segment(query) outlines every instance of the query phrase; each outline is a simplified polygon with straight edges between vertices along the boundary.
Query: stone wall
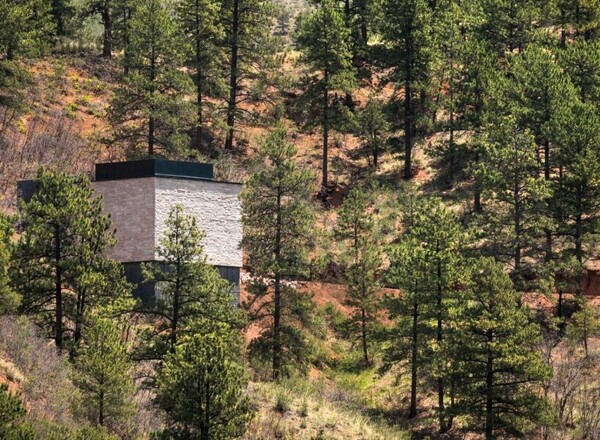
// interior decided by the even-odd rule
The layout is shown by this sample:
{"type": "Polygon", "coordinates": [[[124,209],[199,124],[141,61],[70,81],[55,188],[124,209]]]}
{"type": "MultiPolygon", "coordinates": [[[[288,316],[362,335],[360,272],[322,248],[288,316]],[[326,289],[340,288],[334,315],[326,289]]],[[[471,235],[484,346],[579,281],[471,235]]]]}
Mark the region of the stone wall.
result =
{"type": "Polygon", "coordinates": [[[155,189],[155,178],[145,178],[93,182],[95,192],[103,197],[103,204],[106,212],[111,214],[113,225],[116,229],[117,245],[109,251],[109,256],[121,262],[130,262],[149,261],[154,259],[155,233],[155,189]]]}
{"type": "Polygon", "coordinates": [[[110,256],[122,262],[135,262],[156,260],[155,250],[164,231],[165,221],[172,206],[180,203],[186,213],[196,216],[199,226],[205,233],[203,243],[208,262],[215,266],[242,267],[242,252],[240,246],[242,237],[241,208],[239,197],[241,185],[210,181],[159,177],[150,177],[94,182],[95,191],[103,196],[104,209],[112,215],[113,223],[117,230],[118,243],[110,252],[110,256]]]}
{"type": "Polygon", "coordinates": [[[185,213],[193,215],[197,218],[198,225],[204,232],[203,246],[209,263],[216,266],[242,267],[242,253],[240,245],[242,238],[241,207],[239,196],[241,185],[210,181],[163,178],[156,178],[156,232],[155,239],[157,244],[164,231],[166,219],[171,208],[177,204],[182,204],[185,213]]]}

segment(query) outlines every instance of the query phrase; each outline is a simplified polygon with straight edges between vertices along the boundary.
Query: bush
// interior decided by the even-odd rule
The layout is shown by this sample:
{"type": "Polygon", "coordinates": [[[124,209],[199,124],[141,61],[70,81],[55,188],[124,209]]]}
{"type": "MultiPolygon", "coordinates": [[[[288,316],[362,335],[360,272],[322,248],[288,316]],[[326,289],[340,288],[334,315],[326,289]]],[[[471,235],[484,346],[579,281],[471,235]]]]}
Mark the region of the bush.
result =
{"type": "Polygon", "coordinates": [[[289,411],[292,402],[292,398],[289,391],[285,389],[278,389],[275,396],[275,400],[274,409],[275,411],[283,414],[289,411]]]}

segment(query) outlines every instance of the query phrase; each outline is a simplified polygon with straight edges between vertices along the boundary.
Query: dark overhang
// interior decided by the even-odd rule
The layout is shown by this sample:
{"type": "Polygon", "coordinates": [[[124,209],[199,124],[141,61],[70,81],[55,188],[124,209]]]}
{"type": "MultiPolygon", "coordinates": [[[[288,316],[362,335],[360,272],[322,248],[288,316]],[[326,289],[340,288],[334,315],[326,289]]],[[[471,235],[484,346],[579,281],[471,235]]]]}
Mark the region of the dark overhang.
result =
{"type": "Polygon", "coordinates": [[[135,178],[152,177],[165,177],[200,180],[214,180],[213,164],[193,162],[178,161],[159,159],[147,159],[145,160],[119,162],[96,164],[95,181],[101,181],[118,180],[135,178]]]}

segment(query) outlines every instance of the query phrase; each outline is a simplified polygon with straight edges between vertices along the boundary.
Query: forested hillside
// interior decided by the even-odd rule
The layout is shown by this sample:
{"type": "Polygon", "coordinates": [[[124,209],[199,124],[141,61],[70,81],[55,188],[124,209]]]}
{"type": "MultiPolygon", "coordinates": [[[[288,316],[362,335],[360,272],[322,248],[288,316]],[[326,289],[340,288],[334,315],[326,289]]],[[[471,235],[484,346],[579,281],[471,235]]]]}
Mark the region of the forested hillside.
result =
{"type": "Polygon", "coordinates": [[[0,0],[0,439],[514,439],[600,439],[600,1],[589,0],[0,0]],[[94,163],[158,158],[214,163],[216,181],[243,183],[241,202],[243,267],[240,305],[230,286],[208,262],[202,243],[205,233],[183,203],[172,208],[156,250],[160,262],[142,263],[143,281],[158,286],[156,299],[148,303],[134,297],[122,265],[107,255],[116,242],[115,227],[92,188],[94,163]],[[17,198],[17,180],[36,179],[36,193],[27,204],[17,198]]]}

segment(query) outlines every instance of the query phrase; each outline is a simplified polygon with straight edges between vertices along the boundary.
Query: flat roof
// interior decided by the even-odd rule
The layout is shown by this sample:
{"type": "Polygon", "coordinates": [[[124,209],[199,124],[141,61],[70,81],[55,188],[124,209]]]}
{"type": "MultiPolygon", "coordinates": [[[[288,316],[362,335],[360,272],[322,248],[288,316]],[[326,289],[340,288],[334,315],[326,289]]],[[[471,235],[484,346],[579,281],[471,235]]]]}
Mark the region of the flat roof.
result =
{"type": "Polygon", "coordinates": [[[95,171],[95,180],[100,181],[121,180],[125,179],[149,177],[166,177],[199,180],[214,180],[213,164],[194,162],[179,161],[160,159],[146,159],[131,161],[106,163],[96,164],[95,171]]]}

